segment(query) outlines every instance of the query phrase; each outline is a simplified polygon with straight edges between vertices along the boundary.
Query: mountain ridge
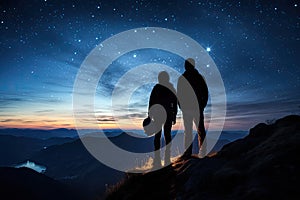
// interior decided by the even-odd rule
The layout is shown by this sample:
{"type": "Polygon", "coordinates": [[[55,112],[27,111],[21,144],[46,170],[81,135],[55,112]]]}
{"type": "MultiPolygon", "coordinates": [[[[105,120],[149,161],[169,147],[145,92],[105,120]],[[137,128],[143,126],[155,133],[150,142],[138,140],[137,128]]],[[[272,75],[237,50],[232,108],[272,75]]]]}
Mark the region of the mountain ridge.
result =
{"type": "Polygon", "coordinates": [[[138,175],[134,174],[127,174],[127,178],[115,186],[110,188],[107,193],[106,199],[135,199],[139,198],[148,199],[153,199],[163,197],[166,199],[275,199],[298,199],[300,195],[298,187],[299,183],[299,166],[300,160],[297,154],[300,150],[300,116],[293,115],[282,118],[271,124],[260,123],[250,130],[249,135],[242,139],[239,139],[226,145],[217,153],[213,156],[200,159],[194,156],[190,158],[181,158],[176,161],[169,167],[153,172],[138,175]]]}

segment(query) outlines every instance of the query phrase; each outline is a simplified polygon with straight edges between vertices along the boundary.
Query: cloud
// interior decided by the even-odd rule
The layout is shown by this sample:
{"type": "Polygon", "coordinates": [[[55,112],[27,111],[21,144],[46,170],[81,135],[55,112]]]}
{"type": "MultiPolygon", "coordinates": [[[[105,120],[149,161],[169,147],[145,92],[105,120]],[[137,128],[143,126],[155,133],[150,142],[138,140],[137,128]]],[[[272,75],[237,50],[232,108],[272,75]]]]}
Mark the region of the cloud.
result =
{"type": "Polygon", "coordinates": [[[136,118],[136,119],[141,118],[145,118],[147,115],[147,113],[133,113],[126,115],[122,115],[118,116],[119,119],[123,119],[136,118]]]}
{"type": "Polygon", "coordinates": [[[270,119],[279,118],[284,116],[288,114],[299,114],[300,112],[299,101],[296,99],[286,99],[282,99],[274,100],[267,100],[263,99],[259,101],[250,102],[228,102],[227,107],[227,113],[226,120],[227,124],[231,126],[231,127],[235,126],[239,128],[246,127],[251,128],[249,127],[256,124],[270,119]]]}
{"type": "Polygon", "coordinates": [[[48,109],[46,110],[42,110],[34,111],[37,113],[45,113],[54,112],[56,110],[52,109],[48,109]]]}
{"type": "Polygon", "coordinates": [[[102,122],[114,122],[115,120],[113,117],[109,116],[98,116],[97,119],[97,121],[102,122]]]}
{"type": "Polygon", "coordinates": [[[0,120],[0,122],[6,123],[7,122],[22,122],[23,124],[24,120],[18,119],[3,119],[5,120],[0,120]]]}

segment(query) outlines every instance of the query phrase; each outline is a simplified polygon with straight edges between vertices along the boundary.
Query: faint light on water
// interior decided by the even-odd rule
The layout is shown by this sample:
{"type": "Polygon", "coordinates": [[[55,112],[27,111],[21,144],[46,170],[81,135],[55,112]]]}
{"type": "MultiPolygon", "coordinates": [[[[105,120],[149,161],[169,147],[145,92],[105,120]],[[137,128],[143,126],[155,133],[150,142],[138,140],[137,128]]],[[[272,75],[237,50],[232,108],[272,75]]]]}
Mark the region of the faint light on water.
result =
{"type": "Polygon", "coordinates": [[[29,168],[40,173],[44,173],[46,171],[46,167],[43,167],[45,166],[35,164],[35,163],[28,160],[27,162],[23,163],[20,164],[15,166],[15,168],[19,168],[24,167],[29,168]]]}

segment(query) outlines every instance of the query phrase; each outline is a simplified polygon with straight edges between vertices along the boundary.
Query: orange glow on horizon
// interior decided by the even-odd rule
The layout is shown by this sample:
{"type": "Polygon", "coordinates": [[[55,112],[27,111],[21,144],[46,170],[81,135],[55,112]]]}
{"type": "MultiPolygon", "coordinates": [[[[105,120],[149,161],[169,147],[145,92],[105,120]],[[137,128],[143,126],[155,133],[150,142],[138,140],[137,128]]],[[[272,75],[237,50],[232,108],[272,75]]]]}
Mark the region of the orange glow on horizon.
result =
{"type": "MultiPolygon", "coordinates": [[[[15,115],[17,114],[6,115],[0,116],[0,128],[20,128],[41,129],[45,129],[45,130],[61,128],[72,129],[111,129],[134,130],[143,130],[142,123],[145,118],[131,118],[129,117],[125,119],[111,118],[97,116],[97,123],[95,123],[95,118],[90,118],[90,116],[83,116],[82,119],[77,119],[76,123],[73,115],[63,110],[61,110],[54,115],[53,113],[39,113],[37,114],[33,112],[24,112],[21,114],[15,115]]],[[[249,126],[249,122],[242,121],[238,118],[227,118],[223,130],[245,130],[245,128],[239,128],[242,127],[248,127],[250,128],[256,124],[254,120],[249,126]]],[[[217,119],[210,119],[208,115],[205,118],[205,125],[206,129],[214,130],[218,130],[221,126],[217,124],[221,121],[217,119]]],[[[177,119],[176,125],[172,126],[172,130],[184,130],[183,122],[180,116],[177,119]]],[[[196,128],[194,125],[194,131],[196,128]]]]}
{"type": "MultiPolygon", "coordinates": [[[[56,119],[48,117],[42,117],[44,118],[39,117],[39,119],[34,118],[26,119],[27,120],[15,119],[6,120],[0,118],[0,128],[17,128],[40,129],[45,129],[45,130],[61,128],[72,129],[111,129],[134,130],[143,130],[142,124],[143,118],[131,119],[126,120],[121,123],[112,121],[108,122],[100,122],[97,124],[93,124],[88,121],[84,121],[80,123],[75,124],[74,118],[56,118],[56,119]]],[[[176,124],[172,128],[172,130],[183,130],[183,124],[182,119],[178,118],[176,124]]],[[[207,121],[205,126],[207,130],[210,125],[210,129],[215,126],[207,121]]],[[[226,127],[230,127],[228,123],[226,127]]]]}

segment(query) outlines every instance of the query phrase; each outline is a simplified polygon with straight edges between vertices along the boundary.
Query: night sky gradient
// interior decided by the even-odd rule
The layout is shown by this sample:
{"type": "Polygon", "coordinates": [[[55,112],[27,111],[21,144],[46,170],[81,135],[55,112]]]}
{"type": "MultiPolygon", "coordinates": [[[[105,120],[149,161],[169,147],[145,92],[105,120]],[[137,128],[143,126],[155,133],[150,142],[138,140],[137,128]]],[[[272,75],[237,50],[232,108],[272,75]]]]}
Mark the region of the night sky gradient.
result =
{"type": "MultiPolygon", "coordinates": [[[[63,127],[68,128],[74,128],[72,109],[72,94],[74,81],[80,65],[91,50],[104,40],[117,33],[131,29],[143,27],[163,27],[179,31],[191,37],[204,47],[211,48],[210,54],[214,60],[223,78],[227,97],[227,113],[225,129],[232,130],[247,130],[257,123],[291,114],[300,114],[300,2],[292,1],[166,1],[153,0],[121,1],[22,0],[5,0],[0,2],[0,127],[53,128],[63,127]]],[[[174,58],[166,52],[153,51],[144,52],[135,52],[119,59],[118,63],[123,63],[119,67],[111,68],[107,73],[119,75],[131,67],[150,62],[164,63],[183,73],[183,60],[174,58]]],[[[147,109],[148,100],[152,85],[142,88],[134,94],[136,99],[136,120],[142,119],[147,109]]],[[[102,81],[106,86],[98,89],[97,94],[106,96],[113,87],[114,79],[111,75],[102,81]]],[[[99,120],[108,128],[112,119],[104,116],[106,111],[99,109],[99,120]]]]}

